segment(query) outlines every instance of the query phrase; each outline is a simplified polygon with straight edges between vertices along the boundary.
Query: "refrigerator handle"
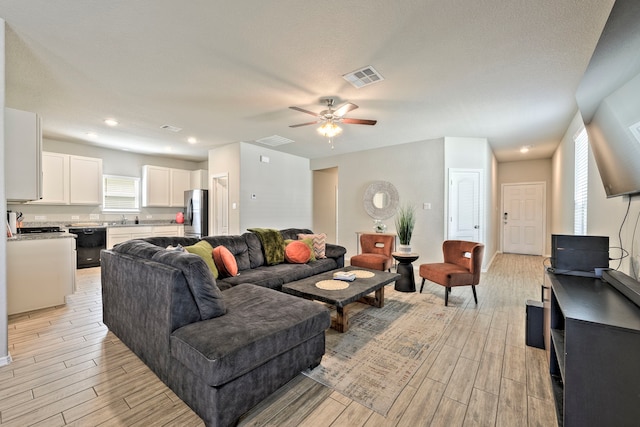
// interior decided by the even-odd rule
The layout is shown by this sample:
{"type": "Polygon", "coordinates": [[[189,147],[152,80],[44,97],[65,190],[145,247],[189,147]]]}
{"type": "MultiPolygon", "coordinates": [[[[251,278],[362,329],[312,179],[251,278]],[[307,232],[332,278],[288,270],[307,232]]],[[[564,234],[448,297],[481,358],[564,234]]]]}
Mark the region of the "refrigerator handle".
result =
{"type": "Polygon", "coordinates": [[[187,213],[187,220],[189,225],[193,225],[193,201],[194,200],[190,199],[187,213]]]}

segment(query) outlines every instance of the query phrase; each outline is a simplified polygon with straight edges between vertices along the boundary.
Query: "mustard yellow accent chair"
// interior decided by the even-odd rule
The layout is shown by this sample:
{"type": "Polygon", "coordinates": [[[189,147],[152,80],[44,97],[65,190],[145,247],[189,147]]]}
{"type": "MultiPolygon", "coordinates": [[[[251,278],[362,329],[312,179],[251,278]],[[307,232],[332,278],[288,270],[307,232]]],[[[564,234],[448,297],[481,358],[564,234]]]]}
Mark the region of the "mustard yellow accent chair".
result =
{"type": "Polygon", "coordinates": [[[445,287],[445,306],[448,306],[448,297],[452,287],[459,286],[471,286],[473,293],[475,303],[477,304],[477,296],[475,286],[479,284],[484,250],[484,244],[474,242],[457,240],[448,240],[443,242],[443,250],[444,262],[438,263],[420,264],[419,274],[422,279],[422,284],[419,292],[423,291],[425,279],[445,287]]]}
{"type": "Polygon", "coordinates": [[[361,234],[360,238],[361,254],[351,257],[350,264],[354,266],[383,271],[389,271],[393,263],[393,258],[391,254],[394,250],[395,238],[393,235],[385,235],[373,233],[369,234],[361,234]]]}

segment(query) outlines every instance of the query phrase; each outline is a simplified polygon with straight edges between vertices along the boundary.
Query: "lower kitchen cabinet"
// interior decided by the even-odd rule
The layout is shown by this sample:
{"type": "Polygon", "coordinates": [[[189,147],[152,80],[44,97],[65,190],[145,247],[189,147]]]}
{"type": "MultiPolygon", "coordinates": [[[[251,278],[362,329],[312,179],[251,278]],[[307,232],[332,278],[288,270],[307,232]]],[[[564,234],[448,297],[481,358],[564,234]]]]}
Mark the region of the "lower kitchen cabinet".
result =
{"type": "Polygon", "coordinates": [[[141,225],[138,226],[109,227],[107,233],[107,248],[110,249],[115,245],[130,240],[150,237],[163,236],[184,236],[183,226],[179,225],[161,225],[155,226],[141,225]]]}
{"type": "Polygon", "coordinates": [[[20,240],[8,240],[7,245],[7,310],[9,315],[65,304],[67,296],[72,294],[75,289],[76,253],[75,237],[51,238],[20,240]]]}

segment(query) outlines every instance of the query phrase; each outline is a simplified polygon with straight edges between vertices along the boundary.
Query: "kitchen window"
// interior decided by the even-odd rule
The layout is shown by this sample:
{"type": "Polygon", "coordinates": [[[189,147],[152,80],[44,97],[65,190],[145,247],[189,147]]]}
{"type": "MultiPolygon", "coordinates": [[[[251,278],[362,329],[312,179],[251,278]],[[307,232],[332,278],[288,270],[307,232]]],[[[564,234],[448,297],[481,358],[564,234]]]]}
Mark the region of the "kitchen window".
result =
{"type": "Polygon", "coordinates": [[[109,175],[103,175],[103,212],[139,212],[140,208],[140,178],[136,177],[117,176],[109,175]]]}
{"type": "Polygon", "coordinates": [[[574,159],[575,163],[574,174],[574,235],[587,235],[587,218],[588,196],[588,137],[586,129],[583,127],[574,135],[575,151],[575,155],[574,159]]]}

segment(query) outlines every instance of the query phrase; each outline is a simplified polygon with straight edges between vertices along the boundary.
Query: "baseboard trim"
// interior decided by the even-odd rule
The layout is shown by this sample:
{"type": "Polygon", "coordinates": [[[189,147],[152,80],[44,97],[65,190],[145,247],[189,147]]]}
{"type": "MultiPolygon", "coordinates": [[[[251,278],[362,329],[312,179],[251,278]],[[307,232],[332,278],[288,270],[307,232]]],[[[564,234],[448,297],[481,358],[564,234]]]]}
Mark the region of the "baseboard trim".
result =
{"type": "Polygon", "coordinates": [[[12,361],[11,355],[10,354],[6,355],[8,356],[0,357],[0,366],[4,366],[9,365],[12,361]]]}

